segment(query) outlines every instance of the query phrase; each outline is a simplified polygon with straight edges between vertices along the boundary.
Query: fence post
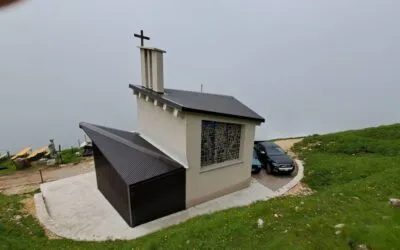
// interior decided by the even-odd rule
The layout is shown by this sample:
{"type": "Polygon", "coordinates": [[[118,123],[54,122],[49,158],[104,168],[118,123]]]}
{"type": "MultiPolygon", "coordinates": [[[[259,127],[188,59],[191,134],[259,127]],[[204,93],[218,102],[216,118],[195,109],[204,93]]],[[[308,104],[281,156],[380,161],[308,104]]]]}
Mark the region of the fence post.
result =
{"type": "Polygon", "coordinates": [[[43,178],[41,169],[39,169],[40,176],[41,180],[41,183],[43,183],[43,178]]]}
{"type": "Polygon", "coordinates": [[[61,154],[62,150],[61,152],[61,146],[59,143],[59,154],[60,164],[62,164],[62,152],[61,154]]]}

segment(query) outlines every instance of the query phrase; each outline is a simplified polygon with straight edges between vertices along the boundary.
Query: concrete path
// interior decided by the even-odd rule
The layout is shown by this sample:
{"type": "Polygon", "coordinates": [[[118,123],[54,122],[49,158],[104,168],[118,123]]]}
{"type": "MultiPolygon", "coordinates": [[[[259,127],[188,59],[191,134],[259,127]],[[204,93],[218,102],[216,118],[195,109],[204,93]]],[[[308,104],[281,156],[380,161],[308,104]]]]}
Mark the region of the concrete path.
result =
{"type": "Polygon", "coordinates": [[[97,189],[96,184],[95,173],[93,172],[59,180],[41,185],[41,193],[35,194],[35,200],[37,216],[41,223],[48,229],[57,235],[61,237],[77,240],[96,241],[100,241],[114,239],[133,239],[159,230],[166,227],[180,223],[192,217],[229,208],[234,207],[247,205],[256,201],[265,200],[281,195],[296,185],[303,176],[303,166],[301,162],[297,160],[298,167],[298,175],[292,179],[289,183],[274,192],[254,179],[248,188],[226,195],[174,214],[131,228],[125,222],[97,189]]]}

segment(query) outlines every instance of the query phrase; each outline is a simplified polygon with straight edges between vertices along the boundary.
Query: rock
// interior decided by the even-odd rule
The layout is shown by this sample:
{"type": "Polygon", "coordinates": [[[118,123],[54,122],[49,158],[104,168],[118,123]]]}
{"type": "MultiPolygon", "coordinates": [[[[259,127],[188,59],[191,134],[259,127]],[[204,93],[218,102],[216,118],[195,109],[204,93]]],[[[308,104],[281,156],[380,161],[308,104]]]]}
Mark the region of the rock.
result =
{"type": "Polygon", "coordinates": [[[359,247],[356,249],[361,250],[368,250],[372,249],[370,248],[365,244],[361,244],[357,246],[359,247]]]}
{"type": "Polygon", "coordinates": [[[16,215],[15,217],[14,215],[14,220],[19,220],[23,217],[20,215],[16,215]]]}
{"type": "Polygon", "coordinates": [[[393,206],[392,207],[400,208],[400,199],[395,198],[391,198],[389,203],[393,206]]]}
{"type": "Polygon", "coordinates": [[[301,209],[297,206],[295,208],[296,213],[297,212],[301,209]]]}
{"type": "Polygon", "coordinates": [[[334,226],[336,229],[340,229],[344,227],[346,225],[342,223],[341,223],[339,224],[338,224],[334,226]]]}
{"type": "Polygon", "coordinates": [[[311,227],[311,225],[310,224],[306,224],[307,227],[311,227]]]}
{"type": "Polygon", "coordinates": [[[340,229],[339,231],[338,229],[335,233],[336,235],[340,235],[341,233],[340,229]]]}
{"type": "Polygon", "coordinates": [[[258,228],[263,228],[264,224],[264,222],[260,217],[257,221],[258,228]]]}

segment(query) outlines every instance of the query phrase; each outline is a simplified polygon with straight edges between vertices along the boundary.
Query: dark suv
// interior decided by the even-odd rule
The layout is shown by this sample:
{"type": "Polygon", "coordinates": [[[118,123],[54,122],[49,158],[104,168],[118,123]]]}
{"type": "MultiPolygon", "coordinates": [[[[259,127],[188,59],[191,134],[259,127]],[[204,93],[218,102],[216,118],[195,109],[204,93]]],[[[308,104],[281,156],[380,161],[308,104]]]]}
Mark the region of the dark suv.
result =
{"type": "Polygon", "coordinates": [[[268,174],[275,173],[286,173],[290,174],[294,171],[295,167],[294,161],[276,144],[272,142],[264,141],[255,142],[254,147],[257,153],[259,159],[265,167],[268,174]]]}

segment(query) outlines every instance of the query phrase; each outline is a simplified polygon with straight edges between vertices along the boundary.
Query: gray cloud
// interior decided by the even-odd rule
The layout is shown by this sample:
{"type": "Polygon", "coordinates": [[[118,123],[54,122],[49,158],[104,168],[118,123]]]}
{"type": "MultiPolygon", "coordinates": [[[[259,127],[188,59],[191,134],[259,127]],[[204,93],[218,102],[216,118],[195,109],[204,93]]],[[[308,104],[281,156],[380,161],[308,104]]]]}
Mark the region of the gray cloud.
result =
{"type": "Polygon", "coordinates": [[[0,11],[0,106],[3,111],[0,127],[0,150],[9,149],[15,151],[26,145],[37,147],[47,144],[49,138],[54,138],[65,147],[73,145],[83,135],[78,126],[79,121],[87,121],[130,130],[135,130],[135,100],[128,88],[128,83],[140,83],[139,52],[132,34],[142,29],[152,38],[149,44],[168,50],[165,59],[165,87],[192,90],[200,90],[200,84],[204,84],[205,91],[233,95],[265,117],[268,122],[257,129],[257,138],[269,138],[326,132],[398,122],[400,118],[399,105],[400,81],[400,35],[398,28],[400,21],[400,1],[315,1],[121,1],[117,4],[106,1],[30,1],[0,11]]]}

